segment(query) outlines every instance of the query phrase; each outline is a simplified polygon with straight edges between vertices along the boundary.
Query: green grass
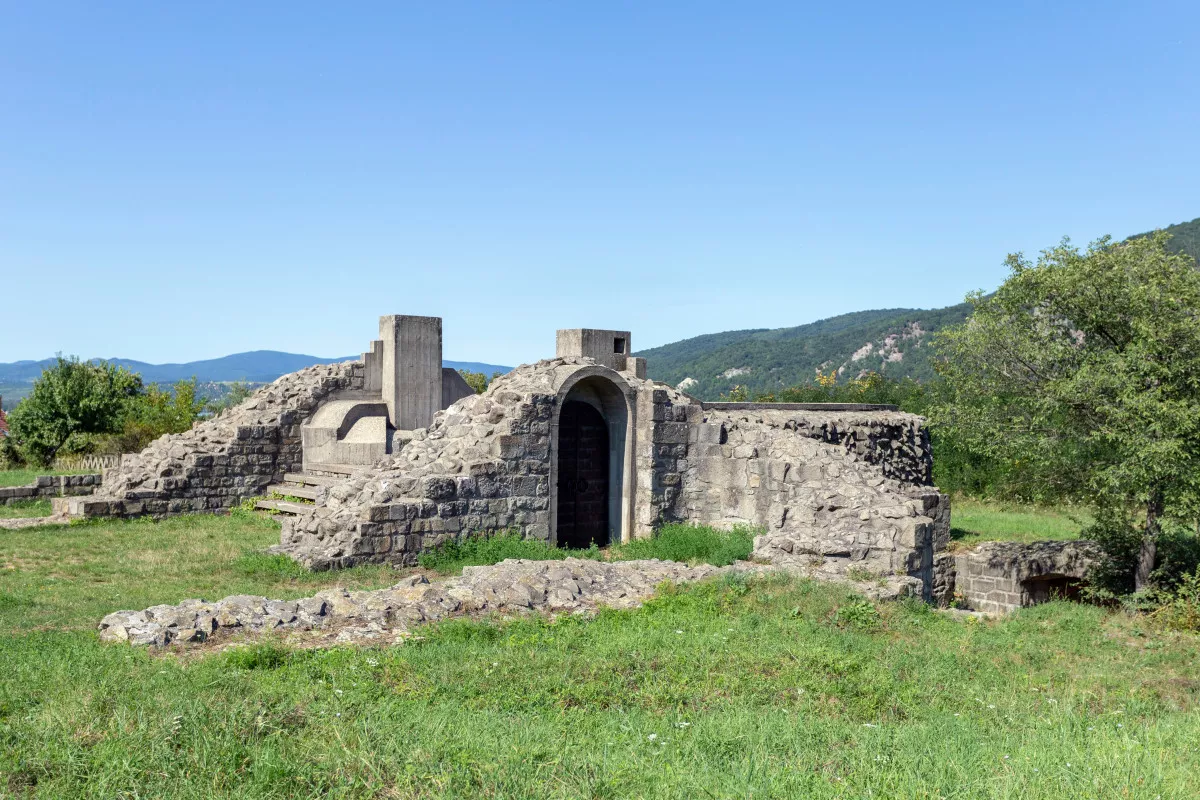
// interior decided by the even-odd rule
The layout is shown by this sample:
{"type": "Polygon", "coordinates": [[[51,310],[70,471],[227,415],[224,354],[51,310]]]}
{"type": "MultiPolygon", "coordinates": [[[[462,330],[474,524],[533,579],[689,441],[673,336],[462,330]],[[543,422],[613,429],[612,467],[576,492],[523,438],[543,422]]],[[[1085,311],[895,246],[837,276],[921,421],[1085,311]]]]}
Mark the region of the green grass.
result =
{"type": "Polygon", "coordinates": [[[146,520],[112,521],[0,531],[0,633],[49,628],[91,630],[103,615],[118,609],[139,609],[160,603],[176,603],[187,598],[219,599],[234,593],[265,595],[282,599],[309,595],[323,587],[338,584],[351,588],[380,588],[397,582],[396,571],[389,566],[366,566],[334,573],[312,573],[284,556],[268,556],[259,551],[279,540],[279,524],[250,514],[221,517],[204,515],[176,517],[160,522],[146,520]],[[3,602],[20,611],[10,613],[3,610],[3,602]]]}
{"type": "Polygon", "coordinates": [[[292,650],[271,639],[217,653],[180,657],[99,642],[91,627],[107,611],[244,591],[292,597],[335,582],[368,587],[394,581],[384,568],[313,574],[254,551],[278,537],[276,525],[262,519],[189,517],[158,523],[104,523],[0,534],[0,796],[59,798],[402,798],[433,797],[692,798],[1180,798],[1200,795],[1200,637],[1158,632],[1131,617],[1090,606],[1050,603],[998,620],[956,620],[918,603],[874,605],[842,588],[793,579],[739,577],[670,589],[636,611],[604,611],[596,617],[443,623],[400,647],[292,650]]]}
{"type": "Polygon", "coordinates": [[[0,505],[0,519],[28,518],[49,516],[52,512],[52,506],[50,501],[45,499],[37,500],[23,500],[5,505],[0,505]]]}
{"type": "Polygon", "coordinates": [[[967,547],[983,541],[1011,541],[1028,542],[1042,540],[1068,540],[1078,538],[1081,530],[1091,519],[1085,508],[1045,508],[991,501],[984,501],[955,497],[951,503],[951,535],[955,547],[967,547]]]}
{"type": "Polygon", "coordinates": [[[460,542],[451,541],[418,556],[422,567],[447,575],[459,574],[464,566],[494,564],[506,559],[559,560],[569,557],[615,560],[660,559],[693,563],[709,563],[722,566],[750,556],[754,531],[749,528],[739,528],[732,531],[722,531],[708,527],[676,524],[662,527],[650,539],[640,539],[618,547],[571,550],[554,547],[541,541],[524,539],[515,533],[468,537],[460,542]]]}
{"type": "Polygon", "coordinates": [[[0,487],[24,486],[33,483],[37,477],[48,475],[69,475],[88,474],[93,471],[57,471],[50,469],[9,469],[0,471],[0,487]]]}

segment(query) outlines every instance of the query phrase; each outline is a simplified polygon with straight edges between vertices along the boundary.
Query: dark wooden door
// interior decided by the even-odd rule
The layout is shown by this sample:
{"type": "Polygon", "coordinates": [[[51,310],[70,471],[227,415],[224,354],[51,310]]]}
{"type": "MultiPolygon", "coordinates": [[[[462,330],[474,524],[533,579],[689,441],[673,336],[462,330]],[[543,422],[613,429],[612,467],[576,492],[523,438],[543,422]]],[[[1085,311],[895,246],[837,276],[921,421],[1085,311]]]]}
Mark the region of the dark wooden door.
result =
{"type": "Polygon", "coordinates": [[[591,404],[568,400],[560,413],[557,497],[557,542],[561,547],[585,548],[594,543],[601,546],[608,544],[609,464],[608,430],[603,417],[591,404]]]}

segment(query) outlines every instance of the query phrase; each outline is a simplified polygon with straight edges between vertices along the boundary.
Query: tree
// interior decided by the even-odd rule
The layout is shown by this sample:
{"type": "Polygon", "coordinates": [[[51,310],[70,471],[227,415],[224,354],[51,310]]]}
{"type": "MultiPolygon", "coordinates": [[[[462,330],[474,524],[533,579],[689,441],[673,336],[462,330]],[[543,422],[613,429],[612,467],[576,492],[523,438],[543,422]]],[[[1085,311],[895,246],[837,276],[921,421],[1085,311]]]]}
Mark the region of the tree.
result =
{"type": "Polygon", "coordinates": [[[1105,520],[1128,518],[1135,508],[1139,538],[1133,584],[1140,591],[1149,585],[1164,518],[1195,519],[1200,503],[1200,275],[1191,259],[1167,250],[1167,235],[1159,233],[1121,243],[1102,238],[1083,252],[1067,242],[1042,253],[1035,266],[1019,254],[1008,256],[1010,276],[994,295],[969,297],[975,311],[965,324],[945,330],[937,341],[948,392],[931,410],[932,420],[976,450],[1014,464],[1036,493],[1094,502],[1105,520]]]}
{"type": "Polygon", "coordinates": [[[86,446],[89,435],[111,433],[119,430],[131,400],[143,392],[141,378],[122,367],[105,362],[96,363],[80,362],[75,356],[68,359],[59,356],[55,365],[45,370],[35,382],[31,394],[18,404],[9,415],[10,435],[24,459],[40,465],[48,465],[60,451],[70,451],[86,446]]]}
{"type": "Polygon", "coordinates": [[[188,430],[206,407],[206,399],[197,396],[197,381],[194,377],[189,380],[182,380],[175,383],[170,391],[164,390],[152,383],[145,392],[134,398],[129,403],[119,431],[99,444],[102,450],[121,452],[139,452],[163,434],[178,433],[188,430]]]}
{"type": "Polygon", "coordinates": [[[473,372],[468,370],[460,369],[458,371],[468,385],[478,394],[485,392],[490,382],[500,375],[500,372],[494,372],[490,379],[483,372],[473,372]]]}

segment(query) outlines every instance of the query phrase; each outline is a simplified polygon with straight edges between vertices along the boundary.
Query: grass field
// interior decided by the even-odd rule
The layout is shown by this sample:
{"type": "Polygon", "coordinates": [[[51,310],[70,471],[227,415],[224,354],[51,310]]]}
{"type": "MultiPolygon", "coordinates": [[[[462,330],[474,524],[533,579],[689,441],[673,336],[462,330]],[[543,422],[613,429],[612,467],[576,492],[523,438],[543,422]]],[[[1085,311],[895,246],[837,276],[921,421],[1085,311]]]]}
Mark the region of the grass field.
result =
{"type": "Polygon", "coordinates": [[[667,590],[640,611],[601,613],[597,618],[444,623],[400,648],[291,651],[268,641],[203,656],[162,655],[97,641],[93,626],[107,611],[241,592],[292,598],[337,583],[360,589],[394,583],[396,573],[382,566],[316,575],[254,551],[278,538],[273,520],[198,517],[0,532],[0,781],[0,796],[113,798],[508,797],[1180,798],[1200,794],[1199,639],[1156,632],[1133,618],[1091,607],[1054,602],[996,621],[960,621],[915,604],[872,605],[839,588],[792,580],[728,580],[667,590]]]}
{"type": "Polygon", "coordinates": [[[996,540],[1012,541],[1065,540],[1078,538],[1081,528],[1091,520],[1087,510],[1078,508],[1054,509],[1026,506],[1010,503],[977,500],[956,497],[952,499],[952,539],[954,547],[966,547],[983,541],[996,540]]]}
{"type": "Polygon", "coordinates": [[[0,505],[0,519],[39,517],[49,516],[52,512],[52,506],[50,500],[36,500],[20,501],[6,505],[0,505]]]}

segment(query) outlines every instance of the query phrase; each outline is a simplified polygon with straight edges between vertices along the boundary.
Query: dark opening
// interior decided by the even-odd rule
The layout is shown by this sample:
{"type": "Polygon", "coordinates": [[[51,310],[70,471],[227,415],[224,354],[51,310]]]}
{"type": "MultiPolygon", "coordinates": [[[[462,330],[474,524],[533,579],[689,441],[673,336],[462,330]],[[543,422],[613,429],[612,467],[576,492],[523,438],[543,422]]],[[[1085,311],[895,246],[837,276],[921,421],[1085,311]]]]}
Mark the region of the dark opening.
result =
{"type": "Polygon", "coordinates": [[[625,351],[625,339],[622,337],[615,337],[614,340],[614,353],[619,354],[623,354],[625,351]]]}
{"type": "Polygon", "coordinates": [[[586,548],[593,544],[600,546],[608,545],[609,465],[609,444],[607,427],[602,414],[589,404],[576,401],[566,401],[560,414],[557,495],[557,541],[560,547],[586,548]]]}
{"type": "Polygon", "coordinates": [[[1024,580],[1022,584],[1031,605],[1057,600],[1068,600],[1078,602],[1081,598],[1082,582],[1077,579],[1058,574],[1052,574],[1024,580]]]}

